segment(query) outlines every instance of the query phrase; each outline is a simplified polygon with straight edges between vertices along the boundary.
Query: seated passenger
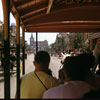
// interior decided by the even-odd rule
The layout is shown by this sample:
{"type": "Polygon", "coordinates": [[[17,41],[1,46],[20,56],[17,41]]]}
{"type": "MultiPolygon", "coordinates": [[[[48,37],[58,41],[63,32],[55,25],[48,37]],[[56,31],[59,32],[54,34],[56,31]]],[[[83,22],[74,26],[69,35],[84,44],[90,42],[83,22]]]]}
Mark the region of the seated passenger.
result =
{"type": "Polygon", "coordinates": [[[34,72],[30,72],[30,73],[22,77],[21,82],[20,90],[21,92],[21,100],[22,98],[27,99],[38,98],[42,98],[44,92],[48,89],[54,87],[58,85],[58,81],[54,78],[51,76],[51,73],[49,69],[48,69],[50,61],[50,57],[48,53],[44,51],[39,51],[35,56],[35,61],[33,62],[35,66],[35,70],[34,72]]]}
{"type": "Polygon", "coordinates": [[[87,62],[89,69],[89,71],[86,78],[86,82],[87,82],[91,85],[97,88],[100,88],[100,77],[94,73],[91,69],[94,67],[95,63],[95,59],[93,55],[91,54],[83,53],[85,54],[78,55],[82,58],[80,59],[83,60],[85,59],[87,62]],[[90,60],[89,61],[89,59],[90,59],[90,60]]]}
{"type": "Polygon", "coordinates": [[[100,68],[100,40],[98,41],[97,42],[97,43],[94,49],[93,54],[95,58],[95,65],[93,69],[94,72],[96,72],[97,66],[99,63],[99,70],[100,68]]]}
{"type": "Polygon", "coordinates": [[[85,59],[84,60],[80,58],[84,57],[82,56],[70,56],[72,57],[67,57],[64,62],[63,68],[65,77],[64,84],[58,86],[48,90],[44,93],[43,98],[48,99],[48,98],[51,99],[56,99],[54,98],[59,99],[57,98],[62,99],[75,99],[83,97],[83,95],[91,90],[93,90],[96,88],[92,86],[86,82],[85,81],[86,78],[89,71],[89,67],[90,67],[88,62],[90,61],[87,61],[92,59],[87,59],[89,60],[85,59]]]}

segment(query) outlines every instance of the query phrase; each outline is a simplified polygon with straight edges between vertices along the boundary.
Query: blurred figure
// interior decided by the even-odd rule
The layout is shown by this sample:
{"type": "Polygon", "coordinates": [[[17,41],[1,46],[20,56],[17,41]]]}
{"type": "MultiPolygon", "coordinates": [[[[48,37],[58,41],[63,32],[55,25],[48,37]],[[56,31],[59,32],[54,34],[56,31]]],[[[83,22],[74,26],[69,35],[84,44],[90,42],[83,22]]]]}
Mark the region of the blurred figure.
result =
{"type": "Polygon", "coordinates": [[[10,67],[13,72],[13,67],[14,69],[16,59],[15,52],[11,52],[10,57],[10,67]]]}
{"type": "Polygon", "coordinates": [[[93,54],[95,58],[95,65],[93,69],[93,70],[95,73],[98,66],[98,75],[100,75],[100,41],[98,41],[93,52],[93,54]]]}
{"type": "Polygon", "coordinates": [[[74,49],[74,56],[77,56],[77,49],[74,49]]]}
{"type": "Polygon", "coordinates": [[[1,56],[1,65],[3,69],[4,67],[4,55],[2,51],[1,56]]]}
{"type": "Polygon", "coordinates": [[[64,53],[61,59],[61,64],[63,64],[66,57],[69,57],[71,55],[69,53],[65,53],[65,55],[64,53]]]}

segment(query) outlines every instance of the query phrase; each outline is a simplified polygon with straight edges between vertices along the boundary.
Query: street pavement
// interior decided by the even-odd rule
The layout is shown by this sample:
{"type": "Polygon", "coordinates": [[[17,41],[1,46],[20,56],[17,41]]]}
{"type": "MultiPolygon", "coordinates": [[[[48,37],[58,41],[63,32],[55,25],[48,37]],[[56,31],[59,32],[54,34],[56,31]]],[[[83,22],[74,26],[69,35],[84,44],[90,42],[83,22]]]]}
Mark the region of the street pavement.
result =
{"type": "MultiPolygon", "coordinates": [[[[60,68],[60,64],[61,66],[60,61],[62,60],[57,57],[51,57],[51,60],[49,68],[52,70],[52,73],[54,77],[58,78],[58,71],[60,68]]],[[[31,54],[27,56],[27,60],[25,60],[25,74],[26,74],[30,72],[34,71],[35,68],[33,64],[34,59],[34,55],[32,54],[31,54]]],[[[10,79],[12,80],[10,80],[11,84],[10,86],[11,88],[11,98],[13,99],[15,95],[16,91],[16,73],[14,74],[12,74],[10,79]]],[[[4,80],[3,82],[4,77],[2,76],[0,76],[0,99],[3,99],[4,97],[4,80]]],[[[21,75],[22,77],[22,72],[21,75]]],[[[1,70],[0,72],[1,74],[1,70]]]]}

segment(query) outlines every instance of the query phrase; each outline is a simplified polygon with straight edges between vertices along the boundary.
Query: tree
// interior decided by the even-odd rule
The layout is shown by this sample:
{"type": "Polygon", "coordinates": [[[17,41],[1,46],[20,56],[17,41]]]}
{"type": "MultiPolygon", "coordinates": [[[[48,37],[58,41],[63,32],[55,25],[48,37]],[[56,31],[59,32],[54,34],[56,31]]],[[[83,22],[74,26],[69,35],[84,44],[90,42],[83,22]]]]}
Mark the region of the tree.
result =
{"type": "Polygon", "coordinates": [[[55,43],[54,43],[50,45],[51,49],[57,51],[55,52],[62,51],[62,52],[66,49],[66,45],[65,38],[66,37],[60,36],[57,35],[55,43]]]}
{"type": "Polygon", "coordinates": [[[84,42],[83,35],[80,33],[76,33],[78,34],[73,35],[71,44],[72,48],[83,48],[84,46],[84,42]]]}

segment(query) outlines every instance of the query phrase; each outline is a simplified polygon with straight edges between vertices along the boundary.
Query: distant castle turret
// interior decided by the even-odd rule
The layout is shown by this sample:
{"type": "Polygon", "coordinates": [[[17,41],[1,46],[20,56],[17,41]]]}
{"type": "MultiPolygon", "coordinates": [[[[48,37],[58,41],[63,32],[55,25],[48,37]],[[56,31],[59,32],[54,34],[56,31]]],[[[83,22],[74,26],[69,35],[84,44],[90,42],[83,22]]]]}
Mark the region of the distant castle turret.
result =
{"type": "MultiPolygon", "coordinates": [[[[38,41],[38,51],[43,50],[47,50],[48,46],[48,41],[46,40],[42,41],[38,41]]],[[[31,33],[30,42],[30,47],[32,52],[35,52],[36,50],[36,41],[34,41],[33,33],[32,35],[31,33]]]]}
{"type": "Polygon", "coordinates": [[[30,46],[33,46],[34,42],[33,34],[31,34],[30,42],[30,46]]]}

